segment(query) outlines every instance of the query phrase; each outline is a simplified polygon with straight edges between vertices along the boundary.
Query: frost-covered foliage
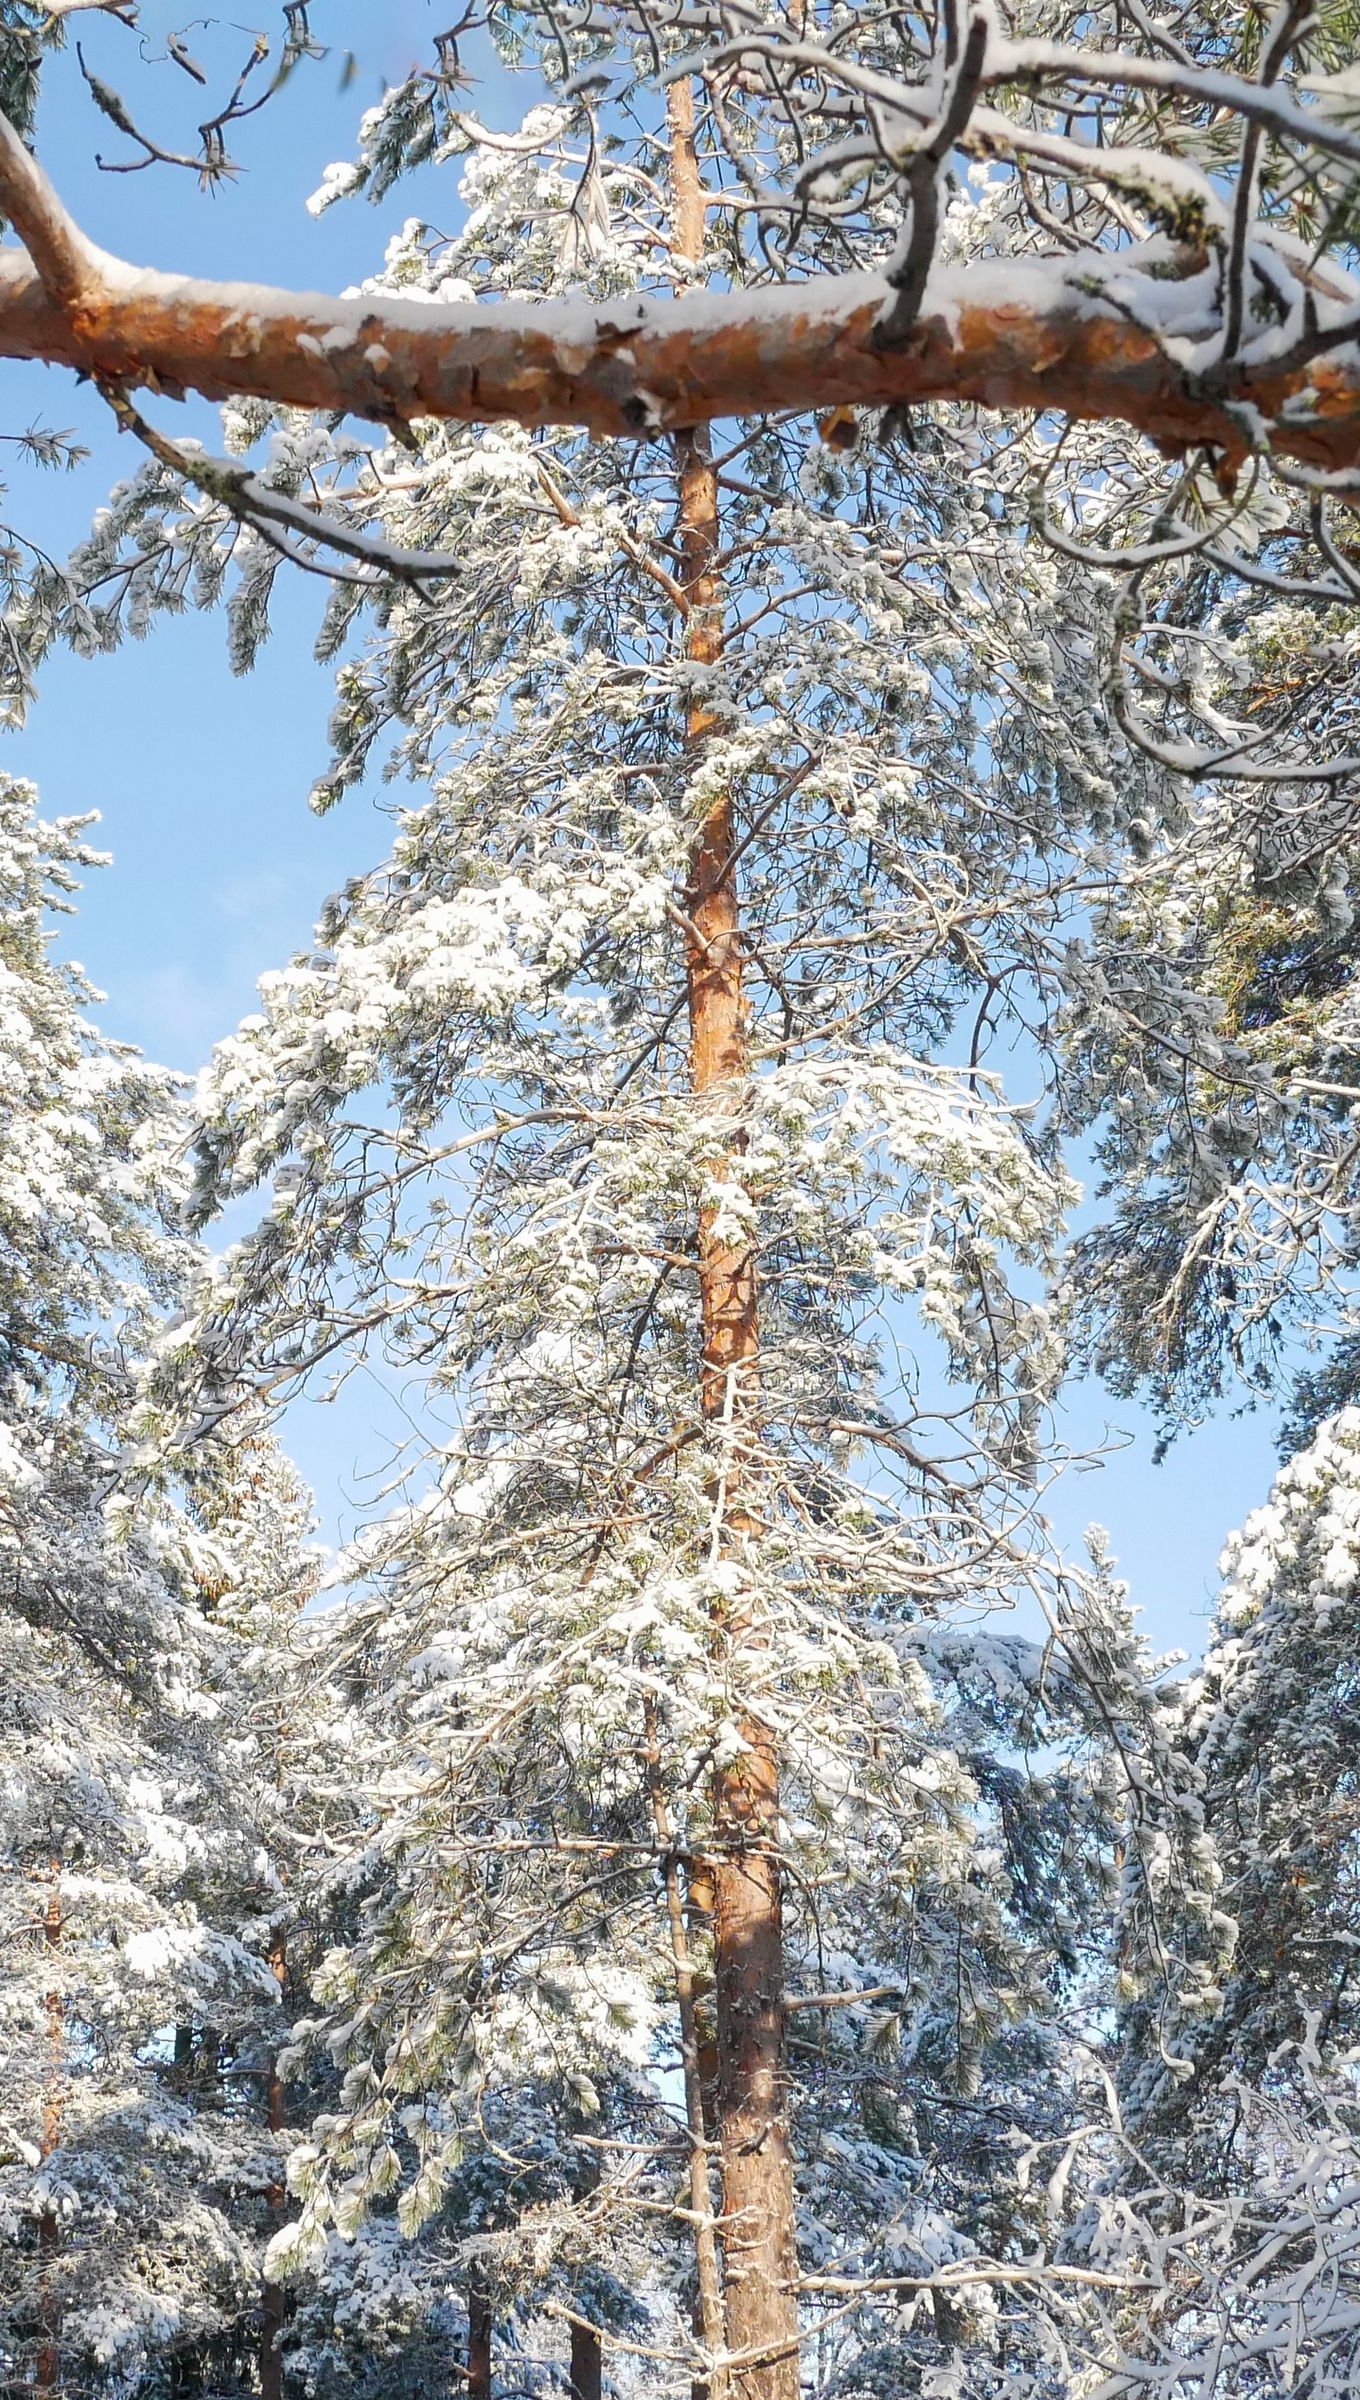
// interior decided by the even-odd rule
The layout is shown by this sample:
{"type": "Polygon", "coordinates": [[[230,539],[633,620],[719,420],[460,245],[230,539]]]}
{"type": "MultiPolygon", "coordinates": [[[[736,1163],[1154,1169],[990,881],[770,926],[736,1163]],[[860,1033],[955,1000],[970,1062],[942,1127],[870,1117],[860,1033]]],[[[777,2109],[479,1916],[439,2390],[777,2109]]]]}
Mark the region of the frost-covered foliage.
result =
{"type": "MultiPolygon", "coordinates": [[[[341,663],[327,803],[380,757],[427,789],[404,799],[391,858],[351,883],[202,1079],[196,1215],[272,1181],[261,1225],[219,1264],[163,1353],[156,1401],[206,1437],[241,1408],[362,1355],[401,1377],[418,1435],[388,1506],[341,1565],[355,1595],[323,1622],[351,1710],[363,1800],[307,1878],[308,1910],[336,1930],[286,2067],[318,2117],[289,2162],[297,2215],[270,2255],[298,2293],[292,2372],[353,2373],[359,2326],[404,2375],[481,2290],[532,2379],[563,2352],[562,2308],[641,2346],[658,2393],[693,2374],[675,1948],[664,1861],[680,1861],[700,1987],[710,1971],[702,1888],[714,1773],[741,1757],[755,1715],[779,1742],[790,2075],[808,2311],[827,2393],[898,2391],[964,2347],[980,2393],[1021,2353],[1044,2373],[1045,2324],[969,2268],[1031,2259],[1048,2220],[1016,2174],[1026,2148],[1065,2140],[1080,2064],[1072,2033],[1103,1993],[1100,1941],[1127,1778],[1108,1725],[1151,1738],[1147,1675],[1102,1575],[1062,1571],[1033,1522],[1063,1345],[1045,1301],[1073,1191],[1032,1105],[1011,1105],[983,1060],[1020,1044],[1040,1091],[1062,960],[1131,809],[1158,809],[1159,779],[1112,743],[1093,691],[1088,588],[1022,535],[1036,435],[995,447],[961,416],[862,455],[749,429],[718,469],[733,592],[720,662],[695,656],[677,546],[672,453],[431,427],[372,462],[392,538],[460,557],[462,575],[438,594],[385,593],[369,638],[341,663]],[[751,1066],[738,1094],[691,1089],[684,1012],[695,840],[721,793],[738,807],[751,1066]],[[760,1409],[702,1410],[696,1228],[754,1255],[761,1319],[760,1409]],[[1054,1643],[976,1633],[975,1616],[1024,1602],[1050,1610],[1054,1643]],[[729,1538],[724,1494],[739,1483],[744,1532],[729,1538]],[[847,2319],[844,2288],[890,2287],[847,2319]]],[[[480,145],[465,173],[463,233],[403,232],[384,281],[407,292],[635,278],[650,205],[629,168],[580,163],[558,124],[533,121],[521,145],[480,145]],[[585,255],[575,237],[585,171],[617,235],[585,255]]],[[[285,472],[328,471],[332,436],[289,419],[271,437],[285,472]]],[[[353,588],[335,600],[327,644],[354,626],[353,588]]]]}
{"type": "Polygon", "coordinates": [[[190,1248],[174,1227],[182,1195],[183,1103],[171,1080],[99,1034],[86,1013],[96,995],[53,954],[53,912],[67,910],[78,871],[95,862],[78,824],[43,824],[30,787],[7,779],[0,787],[0,1635],[0,1917],[4,2075],[0,2098],[0,2358],[10,2379],[96,2376],[130,2392],[163,2375],[166,2356],[221,2337],[257,2300],[260,2250],[250,2226],[270,2177],[256,2108],[222,2104],[219,2064],[263,2046],[262,2026],[278,2015],[277,1989],[243,1896],[260,1890],[264,1861],[241,1795],[249,1780],[241,1739],[240,1677],[250,1666],[217,1610],[229,1590],[283,1593],[258,1550],[281,1539],[273,1505],[246,1535],[230,1518],[220,1467],[206,1470],[198,1522],[169,1494],[129,1480],[125,1446],[135,1412],[137,1364],[187,1275],[190,1248]]]}
{"type": "Polygon", "coordinates": [[[1159,1976],[1145,1926],[1125,1910],[1121,1945],[1120,2106],[1091,2146],[1077,2178],[1081,2203],[1059,2254],[1097,2272],[1117,2266],[1142,2288],[1093,2306],[1080,2343],[1090,2372],[1082,2393],[1241,2400],[1292,2390],[1336,2400],[1356,2387],[1360,2258],[1360,2088],[1357,2084],[1355,1814],[1360,1752],[1354,1660],[1360,1588],[1360,1413],[1346,1410],[1291,1461],[1223,1556],[1224,1585],[1204,1665],[1162,1698],[1160,1738],[1171,1750],[1162,1790],[1180,1790],[1179,1821],[1162,1815],[1145,1847],[1168,1863],[1181,1853],[1182,1875],[1159,1891],[1158,1944],[1185,1962],[1174,1984],[1159,1976]]]}
{"type": "MultiPolygon", "coordinates": [[[[962,496],[964,423],[923,412],[833,414],[822,447],[807,422],[763,435],[785,463],[768,473],[758,444],[724,506],[743,572],[756,517],[799,472],[872,493],[866,548],[889,583],[916,559],[917,499],[938,569],[931,628],[917,629],[882,688],[883,705],[911,708],[915,667],[968,650],[967,698],[985,725],[1054,699],[1045,736],[1064,808],[1091,803],[1108,848],[1086,857],[1088,913],[1028,966],[1070,1005],[1062,1098],[1068,1121],[1093,1127],[1111,1204],[1080,1247],[1071,1319],[1085,1350],[1123,1391],[1150,1386],[1170,1417],[1239,1378],[1270,1389],[1293,1332],[1338,1343],[1300,1388],[1299,1435],[1351,1396],[1360,1337],[1353,1322],[1355,598],[1345,495],[1305,467],[1266,463],[1259,411],[1234,402],[1236,440],[1175,457],[1108,427],[969,423],[975,492],[962,496]],[[1045,639],[991,639],[1014,572],[1027,634],[1052,602],[1062,669],[1045,639]],[[904,537],[886,534],[876,504],[905,489],[904,537]]],[[[312,203],[388,198],[406,167],[434,164],[461,178],[461,229],[449,245],[408,224],[373,288],[428,300],[576,293],[594,304],[704,280],[728,290],[866,265],[913,284],[923,227],[936,265],[983,265],[983,298],[1005,295],[1007,262],[1070,255],[1072,295],[1100,292],[1151,332],[1204,400],[1231,399],[1230,356],[1252,364],[1336,349],[1354,319],[1350,5],[1194,11],[1171,41],[1124,6],[1090,10],[1071,28],[1042,3],[974,15],[979,57],[952,18],[690,6],[683,35],[707,73],[699,126],[709,232],[703,260],[679,259],[665,208],[661,88],[675,27],[639,0],[622,11],[491,8],[436,36],[433,55],[363,115],[354,157],[328,166],[312,203]],[[488,124],[459,43],[491,48],[524,99],[519,122],[488,124]],[[953,130],[940,155],[926,136],[939,106],[953,130]]],[[[423,439],[419,473],[400,444],[242,403],[227,438],[280,507],[313,506],[360,548],[341,559],[290,521],[242,523],[212,482],[178,474],[166,448],[118,490],[65,570],[30,560],[7,613],[12,708],[21,709],[35,663],[58,635],[89,651],[146,631],[156,611],[228,598],[233,662],[248,666],[265,634],[283,547],[341,569],[320,641],[324,656],[347,652],[328,802],[363,769],[390,704],[420,753],[428,663],[448,627],[527,628],[532,562],[570,545],[638,575],[674,572],[655,444],[574,490],[536,493],[540,527],[500,520],[506,543],[441,550],[431,476],[502,475],[545,446],[515,434],[423,439]],[[347,646],[360,611],[397,605],[382,557],[438,561],[431,608],[407,588],[390,694],[377,699],[347,646]]],[[[763,622],[772,649],[823,572],[819,554],[790,539],[785,600],[763,622]]],[[[463,703],[491,722],[505,689],[482,656],[463,703]]],[[[29,48],[54,28],[18,8],[29,48]]]]}
{"type": "MultiPolygon", "coordinates": [[[[1258,2082],[1284,2073],[1279,2062],[1322,2044],[1349,2046],[1355,2015],[1353,1955],[1360,1933],[1356,1904],[1353,1822],[1360,1735],[1354,1677],[1355,1617],[1360,1587],[1360,1412],[1347,1409],[1281,1470],[1267,1503],[1252,1515],[1223,1555],[1225,1582],[1205,1661],[1176,1697],[1174,1738],[1193,1759],[1203,1817],[1217,1860],[1219,1925],[1226,1939],[1218,1971],[1176,2037],[1186,2062],[1170,2087],[1155,2073],[1140,2091],[1139,2114],[1192,2128],[1202,2093],[1229,2071],[1258,2082]]],[[[1187,2138],[1213,2142],[1208,2128],[1187,2138]]]]}
{"type": "Polygon", "coordinates": [[[1281,806],[1237,792],[1210,796],[1154,836],[1068,966],[1072,1115],[1095,1122],[1111,1205],[1077,1249],[1076,1309],[1091,1356],[1120,1391],[1149,1387],[1170,1419],[1242,1380],[1253,1394],[1272,1394],[1298,1360],[1300,1339],[1325,1348],[1323,1365],[1301,1378],[1291,1424],[1295,1442],[1351,1396],[1355,1378],[1354,1260],[1356,1057],[1353,911],[1357,858],[1351,801],[1303,791],[1281,806]]]}
{"type": "MultiPolygon", "coordinates": [[[[721,428],[707,553],[685,487],[704,446],[417,424],[398,442],[243,403],[224,432],[316,563],[287,509],[318,497],[351,544],[319,640],[338,678],[324,808],[379,767],[402,785],[390,857],[349,883],[202,1078],[192,1219],[267,1187],[258,1228],[200,1277],[138,1400],[148,1502],[112,1513],[81,1608],[113,1608],[131,1576],[145,1669],[114,1720],[105,1658],[80,1659],[79,1723],[119,1809],[76,1844],[102,1894],[132,1859],[144,1925],[99,1918],[51,1808],[25,1864],[27,2103],[52,2112],[14,2168],[27,2358],[52,2335],[110,2379],[155,2376],[157,2356],[318,2394],[423,2395],[495,2325],[496,2381],[538,2396],[562,2381],[573,2322],[632,2393],[723,2389],[695,2308],[707,2222],[691,2169],[718,2147],[716,1869],[746,1854],[722,1799],[762,1739],[779,1761],[780,1813],[744,1847],[779,1877],[780,2118],[792,2128],[807,2376],[819,2400],[1274,2391],[1301,2359],[1320,2394],[1348,2388],[1353,2068],[1345,2005],[1349,1759],[1341,1644],[1349,1592],[1348,1419],[1281,1486],[1284,1533],[1248,1529],[1221,1638],[1188,1698],[1161,1691],[1100,1549],[1081,1572],[1053,1557],[1040,1514],[1071,1333],[1122,1383],[1204,1392],[1320,1289],[1342,1305],[1351,1205],[1350,828],[1313,683],[1295,704],[1307,619],[1241,564],[1327,527],[1307,505],[1037,423],[988,428],[969,412],[721,428]],[[271,1404],[361,1359],[399,1383],[413,1440],[309,1628],[305,1512],[262,1427],[271,1404]],[[725,1079],[695,1079],[706,834],[730,802],[744,1007],[725,1079]],[[1061,1137],[1094,1123],[1117,1198],[1054,1302],[1072,1201],[1061,1137]],[[718,1250],[760,1339],[716,1392],[700,1287],[718,1250]],[[1242,773],[1233,708],[1265,726],[1299,805],[1267,805],[1242,773]],[[1208,526],[1191,579],[1169,572],[1187,515],[1208,526]],[[1192,635],[1205,664],[1177,679],[1164,654],[1192,635]],[[1299,1810],[1322,1812],[1298,1882],[1299,1810]],[[1050,1635],[996,1630],[1020,1602],[1050,1635]]],[[[707,251],[680,249],[660,102],[605,104],[595,19],[536,38],[527,11],[500,32],[540,85],[520,126],[490,132],[457,106],[452,68],[391,93],[315,196],[318,208],[434,157],[458,173],[442,232],[409,220],[369,289],[421,301],[750,282],[861,258],[910,270],[925,203],[836,43],[765,86],[793,23],[723,14],[732,79],[706,85],[707,251]]],[[[224,503],[221,462],[181,475],[164,452],[118,491],[63,576],[44,569],[10,615],[17,656],[144,633],[157,609],[226,598],[239,668],[264,638],[279,546],[224,503]]],[[[1067,228],[1117,242],[1129,307],[1174,293],[1180,363],[1208,375],[1213,312],[1253,277],[1245,338],[1279,345],[1306,304],[1229,236],[1209,123],[1169,162],[1145,82],[1067,228]]],[[[1017,66],[1015,124],[943,181],[939,256],[1009,261],[1033,245],[1042,130],[1017,66]]],[[[86,1337],[143,1304],[93,1284],[74,1345],[101,1432],[123,1407],[122,1357],[86,1337]]],[[[108,1247],[169,1288],[135,1182],[108,1247]]],[[[1230,15],[1186,34],[1240,65],[1251,29],[1230,15]]],[[[24,1484],[34,1447],[17,1413],[0,1466],[24,1484]]],[[[1350,706],[1338,632],[1325,725],[1350,706]]],[[[1255,188],[1287,207],[1275,151],[1255,188]]]]}

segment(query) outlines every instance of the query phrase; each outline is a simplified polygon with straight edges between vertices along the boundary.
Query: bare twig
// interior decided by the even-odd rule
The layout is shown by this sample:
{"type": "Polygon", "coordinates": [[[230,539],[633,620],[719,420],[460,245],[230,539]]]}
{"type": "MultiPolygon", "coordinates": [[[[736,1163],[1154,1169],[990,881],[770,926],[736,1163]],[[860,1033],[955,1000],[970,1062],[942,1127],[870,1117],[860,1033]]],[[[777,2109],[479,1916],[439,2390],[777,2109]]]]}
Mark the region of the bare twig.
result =
{"type": "Polygon", "coordinates": [[[904,342],[918,317],[935,253],[939,230],[941,169],[971,116],[983,76],[991,12],[979,9],[971,17],[958,69],[938,120],[919,147],[913,149],[906,176],[911,209],[910,233],[904,258],[887,276],[895,294],[890,308],[876,330],[875,339],[879,347],[891,348],[904,342]]]}

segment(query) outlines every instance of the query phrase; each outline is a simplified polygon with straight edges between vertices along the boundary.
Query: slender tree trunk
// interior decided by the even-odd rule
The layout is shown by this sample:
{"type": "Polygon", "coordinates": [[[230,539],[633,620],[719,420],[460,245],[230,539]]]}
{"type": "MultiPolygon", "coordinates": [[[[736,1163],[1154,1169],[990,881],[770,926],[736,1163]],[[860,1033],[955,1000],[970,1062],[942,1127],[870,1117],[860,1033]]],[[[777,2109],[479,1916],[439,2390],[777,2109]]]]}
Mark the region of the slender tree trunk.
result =
{"type": "MultiPolygon", "coordinates": [[[[693,1859],[689,1865],[685,1903],[687,1954],[691,1961],[703,1962],[697,1971],[691,1970],[695,2059],[699,2116],[708,2158],[717,2159],[720,2150],[717,2114],[718,2070],[718,2044],[712,1993],[711,1965],[713,1953],[713,1892],[711,1863],[706,1859],[693,1859]]],[[[724,2400],[721,2379],[696,2378],[691,2387],[691,2400],[724,2400]]],[[[702,2333],[701,2308],[695,2307],[696,2330],[702,2333]]]]}
{"type": "MultiPolygon", "coordinates": [[[[717,2043],[716,2117],[722,2165],[724,2290],[729,2350],[751,2361],[732,2370],[733,2400],[799,2400],[797,2270],[792,2166],[785,2109],[782,1916],[778,1855],[778,1761],[769,1728],[749,1713],[742,1719],[743,1753],[714,1777],[712,1897],[717,2043]]],[[[691,1088],[732,1119],[714,1163],[731,1175],[745,1146],[740,1117],[749,1068],[733,798],[726,792],[716,800],[695,841],[687,898],[687,973],[691,1088]]],[[[722,1433],[725,1455],[715,1499],[715,1545],[726,1555],[739,1557],[757,1537],[742,1497],[744,1435],[757,1413],[759,1341],[755,1262],[750,1247],[729,1242],[713,1208],[705,1208],[698,1227],[703,1413],[722,1433]]],[[[689,603],[685,643],[691,660],[712,665],[721,658],[724,639],[718,482],[707,434],[693,430],[676,436],[680,507],[681,581],[689,603]]],[[[693,88],[685,80],[670,86],[675,248],[683,259],[698,261],[703,254],[705,209],[696,151],[693,88]]],[[[741,1612],[728,1614],[716,1631],[734,1661],[760,1645],[760,1629],[741,1612]]],[[[687,740],[702,747],[715,728],[702,699],[688,713],[687,740]]]]}
{"type": "MultiPolygon", "coordinates": [[[[655,1706],[649,1700],[647,1712],[647,1762],[655,1834],[662,1855],[672,1965],[679,2013],[683,2078],[690,2149],[689,2198],[697,2267],[697,2289],[694,2312],[695,2329],[710,2357],[721,2354],[727,2345],[711,2168],[717,2145],[711,2101],[706,2104],[697,1993],[672,1821],[662,1781],[655,1706]]],[[[726,2372],[716,2369],[693,2383],[691,2400],[729,2400],[726,2372]]]]}
{"type": "MultiPolygon", "coordinates": [[[[587,2323],[571,2323],[570,2328],[569,2400],[602,2400],[603,2348],[600,2334],[587,2323]]],[[[573,2183],[574,2197],[584,2203],[598,2188],[601,2176],[599,2155],[587,2147],[583,2157],[579,2156],[573,2183]]],[[[582,2130],[587,2119],[584,2111],[577,2124],[577,2131],[582,2130]]],[[[583,2295],[577,2294],[578,2306],[584,2306],[583,2295]]]]}
{"type": "Polygon", "coordinates": [[[571,2330],[570,2385],[571,2400],[602,2400],[602,2356],[599,2337],[587,2327],[572,2325],[571,2330]]]}
{"type": "Polygon", "coordinates": [[[467,2400],[493,2400],[492,2363],[493,2314],[491,2300],[480,2270],[474,2268],[470,2275],[468,2291],[468,2344],[466,2390],[467,2400]]]}
{"type": "MultiPolygon", "coordinates": [[[[62,2137],[65,2024],[63,2002],[56,1976],[56,1955],[60,1949],[63,1932],[60,1857],[51,1861],[49,1892],[44,1919],[44,1945],[52,1960],[53,1984],[45,1996],[48,2056],[40,2153],[45,2160],[58,2148],[62,2137]]],[[[41,2347],[35,2365],[35,2389],[41,2395],[53,2395],[60,2387],[59,2314],[54,2287],[55,2254],[59,2243],[59,2225],[54,2211],[47,2209],[39,2221],[41,2347]]]]}
{"type": "MultiPolygon", "coordinates": [[[[260,2400],[283,2400],[283,2365],[280,2341],[286,2314],[286,2295],[282,2286],[266,2278],[262,2288],[259,2361],[260,2400]]],[[[267,2129],[272,2135],[282,2132],[285,2121],[285,2092],[277,2067],[277,2056],[270,2054],[265,2091],[267,2129]]],[[[279,1936],[270,1952],[270,1965],[281,1990],[287,1975],[286,1941],[279,1936]]],[[[266,2192],[267,2205],[275,2212],[282,2207],[285,2195],[284,2185],[275,2183],[266,2192]]]]}

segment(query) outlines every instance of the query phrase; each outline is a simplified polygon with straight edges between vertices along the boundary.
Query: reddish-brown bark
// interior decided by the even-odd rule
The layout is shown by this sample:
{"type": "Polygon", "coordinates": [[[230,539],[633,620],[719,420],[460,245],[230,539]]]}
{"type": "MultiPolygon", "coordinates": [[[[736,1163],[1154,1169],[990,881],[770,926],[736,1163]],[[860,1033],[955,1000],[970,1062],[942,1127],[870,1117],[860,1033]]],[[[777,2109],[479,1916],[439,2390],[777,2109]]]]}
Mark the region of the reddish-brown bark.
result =
{"type": "Polygon", "coordinates": [[[491,2299],[481,2272],[475,2268],[470,2275],[467,2300],[468,2314],[468,2347],[465,2391],[468,2400],[492,2400],[493,2384],[492,2348],[494,2323],[491,2299]]]}
{"type": "Polygon", "coordinates": [[[0,357],[40,360],[123,384],[223,398],[237,394],[392,423],[419,418],[581,425],[599,437],[684,428],[727,415],[964,400],[991,410],[1044,409],[1072,419],[1121,420],[1172,450],[1205,443],[1241,455],[1244,402],[1275,423],[1274,443],[1282,454],[1333,471],[1360,462],[1360,364],[1345,349],[1302,367],[1240,372],[1217,394],[1200,391],[1151,336],[1071,288],[1067,261],[1018,262],[1004,294],[992,268],[957,270],[930,287],[919,323],[900,347],[874,343],[886,290],[864,276],[813,278],[793,298],[739,292],[622,302],[606,307],[518,304],[449,309],[384,298],[346,299],[201,281],[115,263],[68,311],[53,302],[24,252],[0,250],[0,357]]]}
{"type": "MultiPolygon", "coordinates": [[[[741,1719],[742,1753],[713,1777],[711,1890],[717,2050],[714,2112],[722,2170],[724,2301],[729,2356],[735,2360],[723,2382],[737,2400],[797,2400],[799,2377],[793,2179],[785,2106],[782,1914],[777,1851],[778,1763],[770,1730],[748,1713],[741,1719]]],[[[686,900],[690,1088],[712,1104],[721,1125],[714,1169],[739,1173],[744,1141],[740,1120],[749,1062],[733,796],[723,791],[700,828],[692,855],[686,900]]],[[[715,1503],[721,1509],[720,1547],[738,1556],[756,1534],[742,1499],[742,1446],[757,1407],[759,1332],[755,1258],[747,1240],[731,1241],[712,1205],[701,1208],[698,1227],[702,1412],[721,1432],[726,1461],[715,1503]]],[[[705,435],[691,428],[677,436],[681,581],[688,604],[685,647],[693,662],[711,666],[723,653],[723,609],[717,476],[705,435]]],[[[683,258],[700,257],[704,215],[690,86],[677,82],[670,94],[676,247],[683,258]]],[[[760,1640],[758,1629],[738,1610],[716,1624],[717,1642],[736,1656],[760,1640]]],[[[715,721],[700,699],[688,712],[687,740],[697,750],[710,739],[715,721]]]]}

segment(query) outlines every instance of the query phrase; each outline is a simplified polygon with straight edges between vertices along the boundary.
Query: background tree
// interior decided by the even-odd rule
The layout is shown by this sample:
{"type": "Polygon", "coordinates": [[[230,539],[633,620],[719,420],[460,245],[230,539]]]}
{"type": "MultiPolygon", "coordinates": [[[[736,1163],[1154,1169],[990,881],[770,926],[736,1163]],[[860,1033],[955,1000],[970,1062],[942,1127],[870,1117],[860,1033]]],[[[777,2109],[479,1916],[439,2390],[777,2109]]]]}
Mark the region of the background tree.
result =
{"type": "Polygon", "coordinates": [[[1284,1467],[1269,1497],[1227,1546],[1221,1601],[1202,1668],[1164,1692],[1159,1733],[1165,1768],[1153,1814],[1176,1792],[1180,1805],[1143,1852],[1164,1862],[1181,1852],[1180,1879],[1129,1882],[1120,1939],[1119,2109],[1072,2164],[1076,2210],[1058,2254],[1099,2269],[1117,2261],[1140,2289],[1094,2301],[1079,2346],[1102,2395],[1212,2393],[1237,2400],[1288,2387],[1339,2395],[1356,2369],[1356,2016],[1353,1969],[1354,1803],[1357,1753],[1352,1669],[1359,1419],[1345,1411],[1284,1467]]]}
{"type": "Polygon", "coordinates": [[[189,1270],[190,1248],[178,1230],[185,1120],[173,1080],[100,1034],[86,1014],[94,993],[51,947],[81,871],[100,862],[77,823],[43,824],[29,785],[0,786],[4,1109],[0,1151],[3,1540],[4,1775],[0,1931],[5,1957],[6,2069],[0,2111],[0,2353],[8,2377],[46,2389],[186,2390],[191,2365],[232,2359],[258,2306],[265,2146],[248,2082],[278,2009],[261,1894],[262,1836],[279,1856],[278,1831],[246,1799],[259,1762],[260,1656],[254,1726],[243,1702],[261,1629],[244,1604],[274,1610],[267,1675],[280,1673],[279,1614],[299,1606],[307,1576],[297,1549],[299,1503],[265,1447],[250,1489],[230,1491],[220,1455],[195,1461],[200,1505],[127,1479],[139,1371],[189,1270]]]}

